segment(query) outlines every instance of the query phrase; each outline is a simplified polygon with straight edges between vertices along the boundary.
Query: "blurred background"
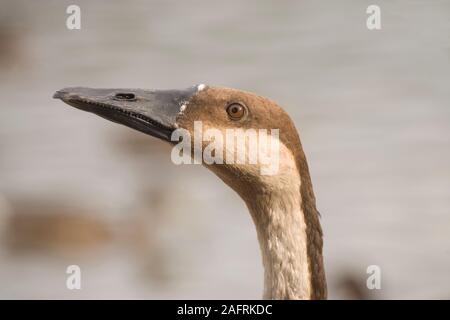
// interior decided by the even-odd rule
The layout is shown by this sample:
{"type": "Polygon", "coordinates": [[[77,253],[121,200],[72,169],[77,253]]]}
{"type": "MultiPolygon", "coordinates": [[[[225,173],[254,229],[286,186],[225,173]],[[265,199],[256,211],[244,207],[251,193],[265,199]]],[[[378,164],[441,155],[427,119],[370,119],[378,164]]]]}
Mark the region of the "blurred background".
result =
{"type": "Polygon", "coordinates": [[[80,111],[51,98],[54,91],[66,86],[165,88],[182,88],[200,83],[236,87],[272,98],[288,111],[298,127],[310,167],[325,237],[325,259],[330,298],[450,298],[450,1],[330,1],[135,1],[0,1],[0,298],[151,298],[260,299],[262,292],[263,271],[255,230],[242,200],[202,166],[174,166],[170,160],[170,148],[160,141],[80,111]],[[370,32],[366,27],[366,7],[372,3],[381,6],[382,30],[370,32]],[[67,265],[80,265],[82,273],[82,290],[66,289],[67,265]],[[81,30],[66,29],[66,9],[71,3],[81,6],[81,30]],[[382,273],[381,290],[366,289],[366,267],[378,264],[382,273]]]}

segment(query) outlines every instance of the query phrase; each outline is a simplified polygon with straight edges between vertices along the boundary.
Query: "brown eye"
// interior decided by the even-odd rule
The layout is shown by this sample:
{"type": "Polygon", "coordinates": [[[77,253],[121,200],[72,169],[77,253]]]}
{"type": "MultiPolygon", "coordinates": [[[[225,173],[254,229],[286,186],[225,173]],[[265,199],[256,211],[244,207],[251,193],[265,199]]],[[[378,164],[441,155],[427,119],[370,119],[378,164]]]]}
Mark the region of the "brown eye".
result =
{"type": "Polygon", "coordinates": [[[232,120],[238,120],[242,118],[245,114],[245,107],[242,105],[238,103],[232,103],[226,109],[229,116],[232,120]]]}

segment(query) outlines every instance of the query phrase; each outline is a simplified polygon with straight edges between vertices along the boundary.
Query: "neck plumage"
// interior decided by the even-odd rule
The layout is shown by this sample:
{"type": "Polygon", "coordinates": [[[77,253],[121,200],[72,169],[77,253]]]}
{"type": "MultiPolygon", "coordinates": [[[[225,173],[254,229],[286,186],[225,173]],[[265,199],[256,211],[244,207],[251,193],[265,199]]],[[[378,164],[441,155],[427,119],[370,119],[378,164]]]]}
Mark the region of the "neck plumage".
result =
{"type": "Polygon", "coordinates": [[[306,159],[297,136],[298,145],[292,148],[296,153],[292,153],[284,144],[280,142],[279,159],[279,169],[278,174],[271,176],[259,175],[259,169],[248,175],[252,168],[238,168],[234,174],[229,173],[234,167],[214,166],[210,167],[221,179],[238,193],[246,203],[256,227],[264,268],[264,299],[326,299],[327,292],[322,253],[322,232],[315,203],[315,199],[306,159]]]}
{"type": "Polygon", "coordinates": [[[308,186],[301,186],[302,179],[298,179],[298,183],[291,180],[280,190],[273,192],[263,193],[246,202],[256,227],[264,268],[264,299],[326,299],[326,284],[323,266],[322,249],[322,234],[314,199],[305,199],[304,195],[308,195],[308,186]]]}

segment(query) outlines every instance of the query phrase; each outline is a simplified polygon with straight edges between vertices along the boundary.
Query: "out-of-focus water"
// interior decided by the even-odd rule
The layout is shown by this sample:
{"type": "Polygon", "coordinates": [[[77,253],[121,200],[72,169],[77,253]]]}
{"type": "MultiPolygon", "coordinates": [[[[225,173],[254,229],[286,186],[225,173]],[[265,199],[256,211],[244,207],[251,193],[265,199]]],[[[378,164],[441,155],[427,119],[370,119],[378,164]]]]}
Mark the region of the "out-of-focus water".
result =
{"type": "Polygon", "coordinates": [[[450,1],[377,1],[382,11],[382,31],[367,31],[365,10],[372,1],[131,1],[114,3],[106,1],[78,1],[82,11],[82,30],[70,31],[65,28],[66,8],[71,1],[1,1],[0,27],[4,32],[0,69],[0,193],[5,202],[38,199],[86,208],[113,225],[118,237],[114,243],[86,255],[63,257],[41,252],[15,254],[2,248],[0,274],[0,298],[260,298],[262,290],[262,269],[255,231],[242,200],[201,166],[174,166],[170,161],[170,152],[155,140],[71,108],[51,98],[53,91],[65,86],[179,88],[201,83],[234,87],[258,93],[276,100],[290,113],[298,128],[309,162],[325,236],[325,260],[331,298],[339,298],[339,277],[348,271],[364,278],[368,264],[382,267],[382,288],[374,296],[389,298],[449,298],[450,288],[450,1]],[[142,251],[135,252],[119,239],[127,239],[121,227],[130,215],[144,220],[150,234],[142,251]],[[78,263],[82,268],[83,290],[74,292],[65,289],[65,266],[78,263]]]}

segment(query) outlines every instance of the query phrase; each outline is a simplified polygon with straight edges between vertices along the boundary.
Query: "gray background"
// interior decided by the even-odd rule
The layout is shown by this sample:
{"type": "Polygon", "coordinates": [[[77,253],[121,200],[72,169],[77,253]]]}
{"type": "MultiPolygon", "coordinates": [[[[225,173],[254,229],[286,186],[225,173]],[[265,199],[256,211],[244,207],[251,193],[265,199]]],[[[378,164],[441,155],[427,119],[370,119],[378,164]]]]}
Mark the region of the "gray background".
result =
{"type": "Polygon", "coordinates": [[[325,260],[331,298],[365,297],[370,298],[450,298],[450,62],[450,1],[126,1],[0,1],[0,298],[260,298],[262,290],[262,266],[254,228],[242,200],[202,166],[175,166],[170,162],[170,150],[156,140],[67,106],[50,98],[55,90],[67,86],[164,88],[181,88],[200,83],[228,86],[252,91],[278,101],[291,115],[299,130],[308,157],[325,236],[325,260]],[[72,263],[82,267],[82,291],[68,291],[65,286],[65,268],[72,263]],[[82,7],[82,30],[66,30],[66,7],[74,2],[82,7]],[[382,9],[382,31],[366,30],[366,6],[376,3],[382,9]],[[382,289],[375,292],[365,288],[367,266],[374,264],[382,269],[382,289]]]}

